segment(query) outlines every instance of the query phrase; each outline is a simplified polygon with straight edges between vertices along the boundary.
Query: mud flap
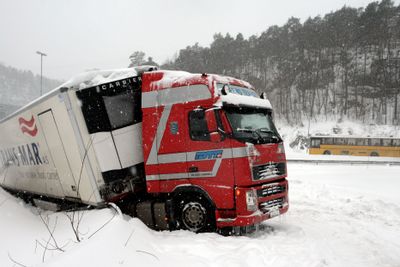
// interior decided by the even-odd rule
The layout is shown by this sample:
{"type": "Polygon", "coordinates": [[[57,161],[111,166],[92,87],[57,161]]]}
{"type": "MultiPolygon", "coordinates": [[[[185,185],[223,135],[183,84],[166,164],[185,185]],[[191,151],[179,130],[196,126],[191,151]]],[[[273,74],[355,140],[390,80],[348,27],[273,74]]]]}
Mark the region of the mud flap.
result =
{"type": "Polygon", "coordinates": [[[261,224],[253,224],[255,225],[244,226],[228,227],[220,229],[218,229],[218,233],[225,236],[242,236],[254,233],[259,231],[260,229],[261,224]]]}
{"type": "Polygon", "coordinates": [[[168,230],[173,229],[173,214],[169,211],[173,210],[169,208],[169,201],[165,202],[144,201],[137,203],[136,207],[131,206],[135,211],[133,214],[149,227],[155,230],[168,230]]]}

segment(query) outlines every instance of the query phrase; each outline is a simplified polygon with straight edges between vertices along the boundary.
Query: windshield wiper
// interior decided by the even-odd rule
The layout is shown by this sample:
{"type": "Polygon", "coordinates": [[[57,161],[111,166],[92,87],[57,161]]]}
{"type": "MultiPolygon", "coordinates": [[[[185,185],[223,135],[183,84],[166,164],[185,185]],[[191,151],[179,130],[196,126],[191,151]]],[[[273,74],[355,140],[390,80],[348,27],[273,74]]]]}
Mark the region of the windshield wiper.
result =
{"type": "Polygon", "coordinates": [[[270,134],[272,139],[274,139],[278,142],[282,141],[281,137],[274,131],[271,130],[267,128],[260,128],[255,131],[258,132],[266,133],[270,134]]]}
{"type": "Polygon", "coordinates": [[[259,143],[264,141],[264,140],[260,133],[256,130],[251,129],[247,128],[237,128],[236,130],[239,132],[243,132],[255,134],[257,136],[257,140],[259,143]]]}

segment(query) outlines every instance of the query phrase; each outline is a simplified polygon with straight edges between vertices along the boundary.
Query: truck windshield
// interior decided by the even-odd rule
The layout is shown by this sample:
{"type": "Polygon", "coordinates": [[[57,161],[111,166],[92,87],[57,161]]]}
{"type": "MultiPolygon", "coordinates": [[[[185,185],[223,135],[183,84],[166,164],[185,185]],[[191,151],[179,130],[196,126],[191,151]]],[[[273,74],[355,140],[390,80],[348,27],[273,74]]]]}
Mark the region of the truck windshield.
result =
{"type": "Polygon", "coordinates": [[[273,123],[270,111],[266,109],[262,109],[242,107],[236,107],[234,108],[230,107],[225,109],[227,117],[231,125],[233,133],[233,138],[234,138],[240,141],[254,143],[258,144],[273,143],[277,143],[282,141],[273,123]]]}

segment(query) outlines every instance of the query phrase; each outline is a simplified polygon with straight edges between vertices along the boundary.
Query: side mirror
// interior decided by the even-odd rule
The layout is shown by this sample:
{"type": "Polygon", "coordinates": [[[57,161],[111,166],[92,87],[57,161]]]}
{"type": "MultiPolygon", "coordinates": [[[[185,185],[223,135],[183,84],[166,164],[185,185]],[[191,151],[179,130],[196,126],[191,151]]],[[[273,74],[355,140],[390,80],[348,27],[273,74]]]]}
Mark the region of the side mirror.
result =
{"type": "Polygon", "coordinates": [[[266,92],[262,92],[260,95],[260,98],[263,99],[267,99],[267,95],[266,92]]]}
{"type": "Polygon", "coordinates": [[[209,109],[205,111],[205,116],[207,123],[208,129],[210,133],[214,132],[218,132],[218,126],[215,114],[215,110],[213,109],[209,109]]]}
{"type": "Polygon", "coordinates": [[[205,111],[205,117],[207,122],[207,126],[210,134],[210,141],[215,143],[220,142],[222,141],[222,137],[218,130],[218,124],[216,118],[215,111],[216,110],[212,108],[205,111]]]}
{"type": "Polygon", "coordinates": [[[225,84],[225,86],[224,84],[221,90],[221,94],[223,95],[227,95],[229,91],[229,85],[225,84]]]}
{"type": "Polygon", "coordinates": [[[210,141],[214,143],[217,143],[222,141],[222,138],[220,133],[218,132],[210,132],[210,141]]]}

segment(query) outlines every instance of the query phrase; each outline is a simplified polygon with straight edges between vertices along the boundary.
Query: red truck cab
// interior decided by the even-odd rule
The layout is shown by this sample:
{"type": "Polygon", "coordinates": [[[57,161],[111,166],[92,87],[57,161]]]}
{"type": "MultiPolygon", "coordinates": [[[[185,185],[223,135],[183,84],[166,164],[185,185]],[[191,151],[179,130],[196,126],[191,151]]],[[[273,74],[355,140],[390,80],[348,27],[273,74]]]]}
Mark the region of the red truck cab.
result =
{"type": "Polygon", "coordinates": [[[169,71],[143,72],[142,79],[142,141],[147,194],[171,197],[173,204],[173,216],[178,227],[198,232],[218,228],[251,226],[288,211],[288,189],[286,163],[283,141],[274,125],[271,106],[269,101],[258,96],[251,85],[243,81],[225,76],[169,71]]]}

